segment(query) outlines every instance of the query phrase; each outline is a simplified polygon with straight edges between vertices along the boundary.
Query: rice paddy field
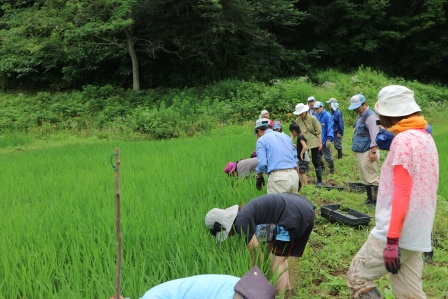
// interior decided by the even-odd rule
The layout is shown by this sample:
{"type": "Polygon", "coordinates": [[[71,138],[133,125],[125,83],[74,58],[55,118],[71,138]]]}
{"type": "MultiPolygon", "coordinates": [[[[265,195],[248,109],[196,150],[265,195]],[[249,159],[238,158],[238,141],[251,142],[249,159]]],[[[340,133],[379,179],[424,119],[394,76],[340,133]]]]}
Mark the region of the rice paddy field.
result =
{"type": "MultiPolygon", "coordinates": [[[[30,149],[25,146],[14,145],[15,150],[0,152],[0,212],[1,241],[0,246],[0,298],[111,298],[115,289],[116,251],[115,216],[115,173],[111,157],[117,147],[120,152],[121,225],[123,238],[122,295],[138,299],[151,287],[164,281],[197,274],[218,273],[242,276],[250,267],[250,258],[243,239],[230,238],[218,246],[204,225],[204,215],[213,207],[226,208],[231,205],[244,203],[264,193],[255,189],[254,179],[240,181],[226,176],[223,169],[227,162],[249,157],[256,146],[252,127],[236,127],[220,128],[206,136],[161,141],[119,142],[94,140],[90,142],[76,142],[30,149]]],[[[373,221],[364,229],[355,229],[332,224],[317,216],[316,226],[304,255],[301,260],[291,260],[290,265],[296,298],[349,298],[345,281],[345,272],[351,259],[366,239],[373,221]]],[[[447,174],[447,140],[442,138],[445,133],[433,126],[441,160],[440,198],[434,231],[435,245],[435,261],[424,266],[424,287],[428,298],[448,298],[447,276],[448,250],[447,236],[448,224],[446,217],[448,210],[446,182],[447,174]]],[[[366,195],[343,191],[318,189],[309,184],[300,192],[316,205],[316,214],[322,204],[341,203],[371,215],[375,212],[362,204],[366,195]]],[[[335,185],[345,185],[349,181],[358,180],[355,162],[349,150],[347,136],[346,157],[336,161],[336,175],[324,174],[324,182],[335,185]]],[[[377,283],[385,298],[394,298],[387,278],[382,278],[377,283]]],[[[276,280],[269,273],[267,261],[261,267],[271,283],[276,280]]]]}

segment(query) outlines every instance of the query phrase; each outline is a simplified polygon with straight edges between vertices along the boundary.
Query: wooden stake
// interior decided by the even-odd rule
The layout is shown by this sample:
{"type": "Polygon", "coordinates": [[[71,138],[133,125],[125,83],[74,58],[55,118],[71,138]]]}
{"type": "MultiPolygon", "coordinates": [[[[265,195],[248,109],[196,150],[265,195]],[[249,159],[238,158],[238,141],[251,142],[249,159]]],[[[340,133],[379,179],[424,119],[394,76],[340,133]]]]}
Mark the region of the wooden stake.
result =
{"type": "Polygon", "coordinates": [[[115,299],[120,299],[121,270],[122,258],[122,238],[120,222],[120,186],[119,173],[120,163],[119,150],[117,147],[115,150],[115,161],[116,165],[115,170],[115,185],[116,207],[116,223],[117,245],[117,256],[116,275],[115,299]]]}

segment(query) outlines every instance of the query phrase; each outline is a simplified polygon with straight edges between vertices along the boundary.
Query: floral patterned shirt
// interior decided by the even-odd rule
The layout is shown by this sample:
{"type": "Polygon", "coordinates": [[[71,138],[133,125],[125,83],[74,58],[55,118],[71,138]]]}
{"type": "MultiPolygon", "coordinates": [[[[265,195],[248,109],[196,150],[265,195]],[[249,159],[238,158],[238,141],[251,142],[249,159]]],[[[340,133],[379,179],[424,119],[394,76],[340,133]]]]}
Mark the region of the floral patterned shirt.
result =
{"type": "Polygon", "coordinates": [[[386,242],[391,216],[394,185],[393,177],[394,171],[394,166],[401,165],[407,170],[411,177],[412,183],[409,205],[403,225],[399,245],[402,248],[414,251],[428,252],[431,251],[431,233],[434,221],[436,206],[437,192],[439,176],[439,161],[437,149],[434,141],[431,135],[424,130],[412,129],[398,134],[393,140],[390,149],[389,153],[381,169],[380,180],[378,194],[375,217],[376,225],[371,232],[373,236],[386,242]]]}

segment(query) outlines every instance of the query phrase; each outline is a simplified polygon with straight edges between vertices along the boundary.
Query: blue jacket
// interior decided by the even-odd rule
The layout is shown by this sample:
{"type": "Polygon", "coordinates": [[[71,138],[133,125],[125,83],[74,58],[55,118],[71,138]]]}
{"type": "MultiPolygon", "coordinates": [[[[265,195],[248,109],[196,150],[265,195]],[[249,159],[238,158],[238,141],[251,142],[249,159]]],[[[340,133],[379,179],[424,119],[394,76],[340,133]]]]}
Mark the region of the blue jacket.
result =
{"type": "Polygon", "coordinates": [[[322,128],[322,142],[324,146],[328,138],[332,141],[334,140],[334,132],[333,128],[334,122],[332,117],[330,113],[323,109],[321,113],[320,114],[316,113],[315,115],[318,120],[321,124],[322,128]]]}
{"type": "Polygon", "coordinates": [[[342,114],[340,110],[339,109],[333,110],[331,108],[330,112],[333,118],[334,123],[333,125],[334,135],[336,135],[338,133],[342,135],[343,137],[344,133],[344,122],[342,114]]]}

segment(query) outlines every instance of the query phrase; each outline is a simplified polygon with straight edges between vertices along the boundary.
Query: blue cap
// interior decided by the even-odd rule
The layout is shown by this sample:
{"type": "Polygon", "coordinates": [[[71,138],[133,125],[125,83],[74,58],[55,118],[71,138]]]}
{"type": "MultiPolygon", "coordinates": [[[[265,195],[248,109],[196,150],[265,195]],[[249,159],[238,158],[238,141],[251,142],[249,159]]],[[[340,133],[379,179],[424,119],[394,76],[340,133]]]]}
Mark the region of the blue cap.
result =
{"type": "Polygon", "coordinates": [[[276,129],[280,129],[281,127],[281,122],[279,121],[274,121],[273,129],[276,130],[276,129]]]}
{"type": "Polygon", "coordinates": [[[353,110],[359,108],[366,100],[364,96],[365,95],[359,94],[355,94],[351,99],[351,104],[348,109],[349,110],[353,110]]]}
{"type": "Polygon", "coordinates": [[[319,101],[316,101],[315,105],[314,103],[314,109],[319,109],[317,108],[323,107],[323,103],[319,101]]]}

